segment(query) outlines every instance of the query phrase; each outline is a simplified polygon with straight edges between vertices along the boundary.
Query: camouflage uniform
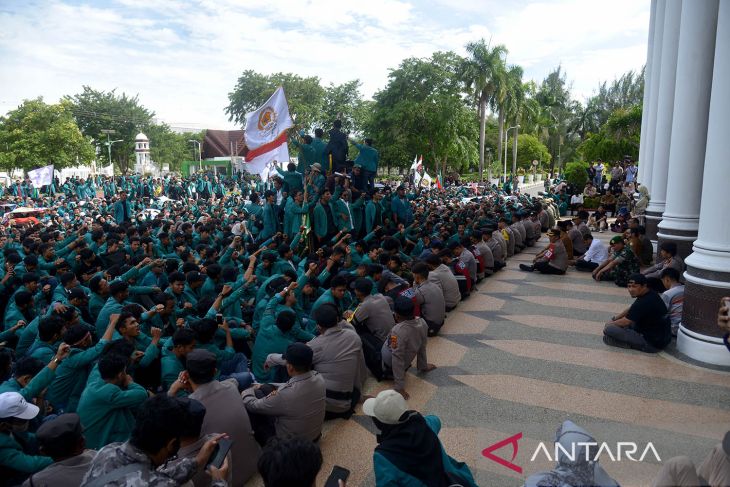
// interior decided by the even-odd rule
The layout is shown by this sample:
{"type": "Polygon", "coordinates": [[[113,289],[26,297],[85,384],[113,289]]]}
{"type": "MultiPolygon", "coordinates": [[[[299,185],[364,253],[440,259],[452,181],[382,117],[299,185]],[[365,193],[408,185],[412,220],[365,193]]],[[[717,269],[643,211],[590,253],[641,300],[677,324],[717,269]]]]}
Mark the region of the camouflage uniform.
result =
{"type": "Polygon", "coordinates": [[[622,250],[614,252],[613,259],[618,260],[618,264],[605,274],[604,280],[612,280],[619,286],[626,287],[628,283],[628,279],[632,274],[640,272],[640,263],[633,251],[627,244],[622,250]]]}
{"type": "MultiPolygon", "coordinates": [[[[89,470],[84,478],[82,486],[94,484],[95,479],[111,474],[116,470],[134,463],[138,467],[120,476],[113,476],[104,481],[102,485],[116,487],[136,487],[151,486],[155,487],[168,486],[179,486],[191,479],[197,471],[197,464],[194,459],[186,458],[179,461],[167,463],[155,470],[148,456],[142,451],[128,442],[122,443],[113,443],[102,448],[94,459],[89,470]]],[[[228,485],[225,481],[214,481],[211,485],[217,487],[224,487],[228,485]]]]}

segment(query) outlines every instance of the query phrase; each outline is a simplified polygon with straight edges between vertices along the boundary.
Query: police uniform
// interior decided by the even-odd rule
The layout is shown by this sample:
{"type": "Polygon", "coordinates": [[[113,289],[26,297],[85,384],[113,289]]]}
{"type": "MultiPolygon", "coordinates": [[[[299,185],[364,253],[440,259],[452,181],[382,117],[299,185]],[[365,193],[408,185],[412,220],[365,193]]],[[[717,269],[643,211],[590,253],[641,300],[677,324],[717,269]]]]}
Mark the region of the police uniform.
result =
{"type": "Polygon", "coordinates": [[[440,287],[434,283],[426,280],[425,282],[415,285],[415,301],[419,304],[421,317],[425,320],[431,333],[437,333],[444,323],[445,317],[445,303],[443,293],[440,287]]]}
{"type": "Polygon", "coordinates": [[[309,371],[300,375],[293,377],[287,382],[278,386],[277,392],[260,399],[256,398],[254,389],[250,388],[242,393],[242,398],[248,412],[268,416],[275,417],[275,424],[276,436],[280,438],[295,437],[314,441],[319,439],[325,415],[326,401],[326,388],[325,381],[322,375],[316,371],[309,371]]]}
{"type": "Polygon", "coordinates": [[[426,348],[428,327],[423,318],[415,318],[397,323],[391,332],[389,339],[383,346],[383,362],[386,367],[392,369],[394,380],[394,389],[402,391],[405,387],[405,373],[410,366],[414,358],[417,358],[417,370],[425,370],[427,366],[427,357],[426,348]]]}
{"type": "Polygon", "coordinates": [[[361,340],[354,328],[344,321],[332,328],[326,329],[318,336],[308,343],[313,352],[313,368],[323,377],[326,388],[326,411],[341,413],[351,410],[354,391],[362,391],[367,374],[361,340]]]}
{"type": "Polygon", "coordinates": [[[386,298],[381,294],[374,294],[366,297],[359,305],[354,313],[354,320],[356,324],[363,325],[382,342],[386,340],[395,322],[390,306],[386,298]]]}

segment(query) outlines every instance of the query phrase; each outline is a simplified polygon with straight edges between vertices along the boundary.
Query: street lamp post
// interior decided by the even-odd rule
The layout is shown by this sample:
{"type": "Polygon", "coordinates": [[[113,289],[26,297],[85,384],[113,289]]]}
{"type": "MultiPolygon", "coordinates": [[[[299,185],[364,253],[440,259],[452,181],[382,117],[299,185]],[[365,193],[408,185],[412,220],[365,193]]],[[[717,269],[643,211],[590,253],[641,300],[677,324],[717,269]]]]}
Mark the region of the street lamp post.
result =
{"type": "Polygon", "coordinates": [[[104,129],[100,131],[106,134],[108,139],[105,145],[107,145],[108,149],[108,156],[110,165],[113,165],[111,157],[111,150],[114,143],[119,143],[125,141],[123,139],[113,140],[113,142],[110,138],[110,134],[115,134],[116,132],[115,130],[111,129],[104,129]]]}
{"type": "Polygon", "coordinates": [[[188,142],[192,142],[193,144],[197,144],[199,159],[199,170],[202,174],[202,152],[201,143],[198,141],[190,138],[188,142]]]}
{"type": "MultiPolygon", "coordinates": [[[[504,182],[506,182],[507,170],[507,150],[508,134],[510,130],[514,129],[518,129],[520,126],[518,123],[518,125],[511,127],[510,127],[505,131],[504,148],[504,182]]],[[[514,173],[514,168],[513,171],[514,173]]]]}

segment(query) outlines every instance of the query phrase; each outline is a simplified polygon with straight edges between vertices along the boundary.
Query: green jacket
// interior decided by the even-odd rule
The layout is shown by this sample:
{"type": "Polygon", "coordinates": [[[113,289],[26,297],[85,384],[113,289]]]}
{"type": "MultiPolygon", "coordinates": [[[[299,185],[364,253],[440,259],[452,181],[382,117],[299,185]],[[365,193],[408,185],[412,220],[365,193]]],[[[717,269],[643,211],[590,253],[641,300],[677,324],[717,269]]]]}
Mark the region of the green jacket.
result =
{"type": "Polygon", "coordinates": [[[0,393],[11,392],[17,392],[23,396],[28,402],[40,395],[54,380],[56,373],[47,367],[44,367],[25,387],[21,387],[15,378],[12,378],[0,385],[0,393]]]}
{"type": "MultiPolygon", "coordinates": [[[[20,444],[11,434],[0,433],[0,465],[6,469],[27,474],[31,474],[42,470],[54,462],[50,457],[29,455],[24,452],[20,444]]],[[[9,484],[15,483],[12,480],[9,484]]],[[[8,481],[5,477],[3,480],[8,481]]]]}
{"type": "Polygon", "coordinates": [[[107,342],[106,340],[100,340],[96,345],[85,350],[78,348],[72,348],[68,357],[59,364],[56,373],[56,378],[49,387],[45,398],[55,407],[66,412],[75,412],[78,406],[78,402],[85,387],[92,363],[98,358],[107,342]]]}
{"type": "Polygon", "coordinates": [[[324,168],[328,166],[327,156],[325,153],[326,143],[323,139],[315,137],[310,145],[314,148],[315,156],[315,162],[319,162],[322,166],[324,168]]]}
{"type": "Polygon", "coordinates": [[[328,233],[328,224],[327,215],[324,206],[327,205],[331,209],[336,230],[337,226],[336,219],[336,214],[331,203],[324,203],[321,201],[314,207],[313,218],[314,218],[313,225],[314,233],[320,238],[326,237],[328,233]]]}
{"type": "Polygon", "coordinates": [[[297,172],[304,175],[314,162],[318,162],[315,160],[316,154],[315,148],[311,144],[307,144],[301,143],[295,139],[291,139],[292,144],[299,149],[298,158],[297,172]]]}
{"type": "Polygon", "coordinates": [[[140,385],[132,383],[126,390],[107,382],[97,382],[90,387],[86,387],[80,399],[77,411],[81,419],[88,448],[98,449],[112,442],[123,442],[128,440],[135,423],[133,411],[143,403],[148,397],[147,391],[140,385]]]}
{"type": "Polygon", "coordinates": [[[359,151],[360,152],[353,163],[361,165],[363,170],[374,172],[377,170],[379,159],[379,154],[377,150],[370,146],[363,144],[354,144],[359,151]]]}
{"type": "Polygon", "coordinates": [[[183,364],[180,360],[174,353],[171,352],[164,355],[161,360],[161,377],[162,385],[165,390],[168,390],[172,384],[176,381],[179,375],[185,368],[183,364]]]}

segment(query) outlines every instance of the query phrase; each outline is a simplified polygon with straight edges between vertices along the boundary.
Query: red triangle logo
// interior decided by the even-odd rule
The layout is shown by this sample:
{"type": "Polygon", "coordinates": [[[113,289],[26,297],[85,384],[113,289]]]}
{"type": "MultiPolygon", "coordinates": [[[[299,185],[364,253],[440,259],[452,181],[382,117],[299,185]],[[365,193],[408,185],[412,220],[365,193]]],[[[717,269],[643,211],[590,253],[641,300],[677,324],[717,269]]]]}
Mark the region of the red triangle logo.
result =
{"type": "Polygon", "coordinates": [[[488,447],[482,451],[482,455],[487,458],[520,474],[523,474],[523,469],[519,466],[512,463],[516,457],[519,448],[518,441],[522,438],[523,434],[521,432],[510,437],[504,439],[488,447]],[[491,453],[509,444],[512,444],[512,456],[510,461],[504,459],[491,453]]]}

